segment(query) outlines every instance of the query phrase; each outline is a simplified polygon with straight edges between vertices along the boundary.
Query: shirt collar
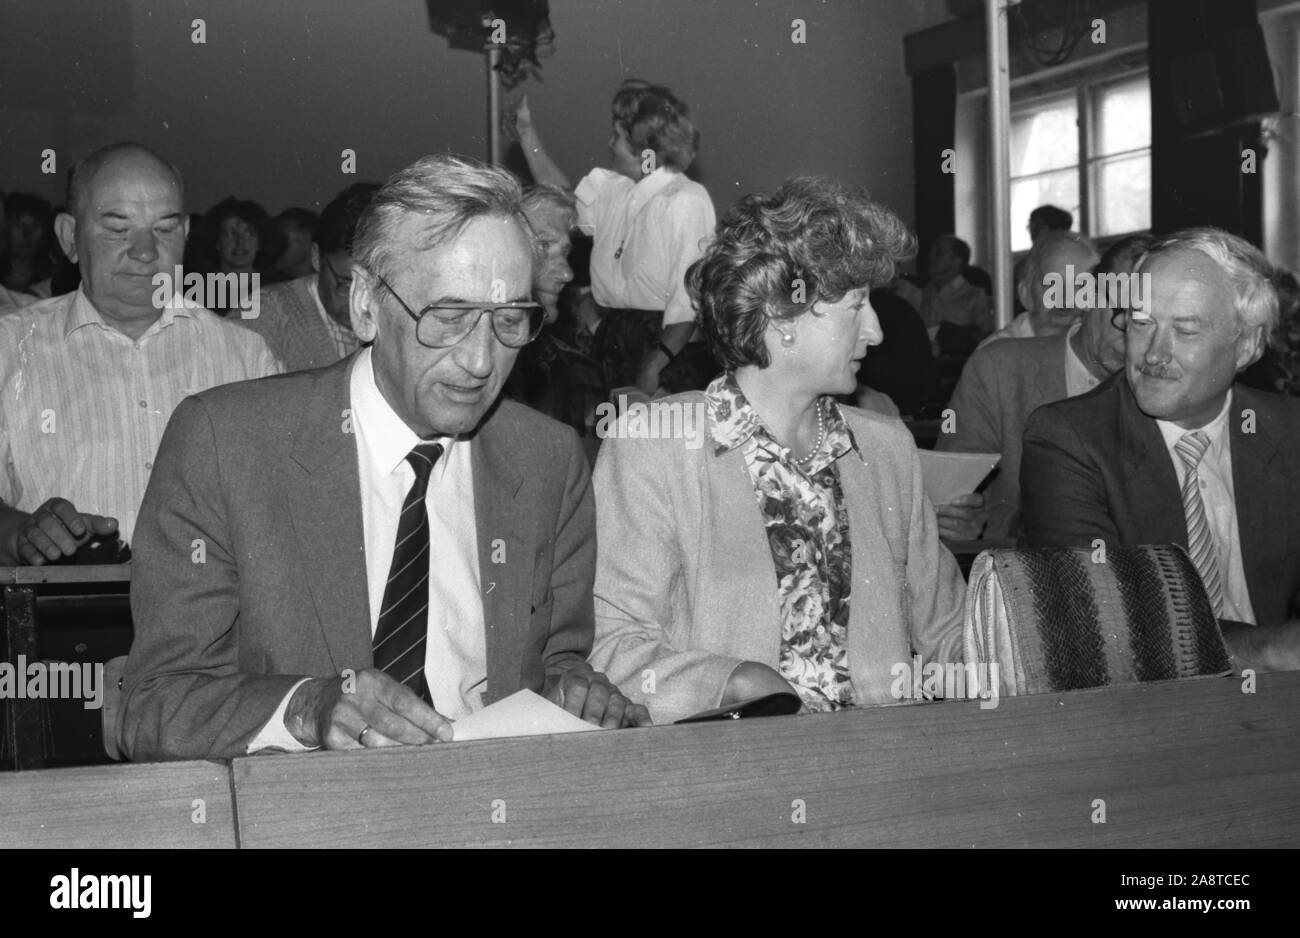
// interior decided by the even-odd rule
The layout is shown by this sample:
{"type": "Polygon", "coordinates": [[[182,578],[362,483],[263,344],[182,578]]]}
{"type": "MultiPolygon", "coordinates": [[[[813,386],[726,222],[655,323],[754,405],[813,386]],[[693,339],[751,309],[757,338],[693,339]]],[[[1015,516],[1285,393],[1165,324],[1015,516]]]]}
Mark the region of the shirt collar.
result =
{"type": "MultiPolygon", "coordinates": [[[[711,382],[705,392],[705,397],[711,435],[715,444],[714,455],[719,456],[746,443],[756,435],[762,443],[782,455],[791,466],[795,465],[788,450],[775,441],[757,413],[746,399],[732,372],[725,372],[711,382]]],[[[832,397],[821,405],[827,407],[827,433],[819,456],[802,471],[810,475],[822,469],[851,450],[861,456],[861,452],[837,402],[832,397]]]]}
{"type": "MultiPolygon", "coordinates": [[[[1218,459],[1222,457],[1228,436],[1226,432],[1233,391],[1229,390],[1219,413],[1208,423],[1197,429],[1209,438],[1209,446],[1207,450],[1207,457],[1218,459]]],[[[1156,423],[1168,448],[1172,454],[1176,444],[1185,434],[1197,431],[1185,429],[1170,421],[1156,419],[1156,423]]]]}
{"type": "Polygon", "coordinates": [[[674,182],[680,176],[677,172],[666,167],[659,167],[653,172],[643,177],[633,185],[630,203],[630,214],[635,215],[639,209],[674,182]]]}
{"type": "MultiPolygon", "coordinates": [[[[411,450],[422,441],[391,407],[378,387],[374,374],[371,347],[366,347],[357,355],[351,378],[351,402],[354,425],[363,428],[365,444],[373,466],[384,475],[393,475],[400,470],[411,450]]],[[[452,437],[440,437],[435,440],[443,445],[445,455],[434,465],[433,476],[440,480],[448,469],[451,446],[464,442],[452,437]]]]}
{"type": "MultiPolygon", "coordinates": [[[[65,339],[81,328],[92,325],[115,332],[120,332],[105,322],[98,310],[86,294],[83,285],[76,290],[67,315],[64,333],[65,339]]],[[[170,325],[179,317],[193,321],[197,326],[200,322],[193,314],[194,305],[184,300],[182,295],[178,291],[173,297],[170,303],[164,307],[160,316],[141,337],[143,339],[170,325]]]]}

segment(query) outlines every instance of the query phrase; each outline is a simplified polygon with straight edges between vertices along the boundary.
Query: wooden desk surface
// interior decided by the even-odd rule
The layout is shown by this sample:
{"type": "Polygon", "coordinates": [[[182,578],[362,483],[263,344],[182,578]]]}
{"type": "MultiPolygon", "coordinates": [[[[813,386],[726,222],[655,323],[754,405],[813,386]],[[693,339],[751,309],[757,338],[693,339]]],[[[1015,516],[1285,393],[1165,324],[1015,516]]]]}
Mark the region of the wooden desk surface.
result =
{"type": "Polygon", "coordinates": [[[195,761],[144,765],[120,765],[0,773],[0,848],[28,847],[39,848],[236,847],[236,840],[228,766],[222,763],[195,761]],[[202,801],[203,823],[196,822],[196,798],[202,801]]]}
{"type": "Polygon", "coordinates": [[[1256,694],[1246,695],[1233,679],[1203,679],[1001,700],[997,709],[981,710],[975,701],[900,706],[828,715],[443,745],[419,749],[240,758],[232,763],[241,845],[249,847],[322,846],[774,846],[977,847],[1300,846],[1300,673],[1259,676],[1256,694]],[[1097,799],[1105,802],[1106,824],[1093,823],[1097,799]],[[794,823],[801,802],[805,821],[794,823]]]}

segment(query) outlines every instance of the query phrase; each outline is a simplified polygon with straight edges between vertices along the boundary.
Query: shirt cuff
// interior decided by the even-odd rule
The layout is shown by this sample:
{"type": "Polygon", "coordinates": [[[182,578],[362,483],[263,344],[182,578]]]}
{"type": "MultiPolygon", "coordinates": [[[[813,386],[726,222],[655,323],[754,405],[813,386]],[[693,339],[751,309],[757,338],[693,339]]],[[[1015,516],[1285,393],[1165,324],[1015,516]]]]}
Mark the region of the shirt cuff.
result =
{"type": "Polygon", "coordinates": [[[291,753],[313,751],[321,747],[309,747],[302,744],[290,733],[283,720],[289,703],[297,689],[311,678],[304,678],[295,684],[282,699],[272,716],[250,742],[245,753],[251,755],[264,750],[273,749],[291,753]]]}

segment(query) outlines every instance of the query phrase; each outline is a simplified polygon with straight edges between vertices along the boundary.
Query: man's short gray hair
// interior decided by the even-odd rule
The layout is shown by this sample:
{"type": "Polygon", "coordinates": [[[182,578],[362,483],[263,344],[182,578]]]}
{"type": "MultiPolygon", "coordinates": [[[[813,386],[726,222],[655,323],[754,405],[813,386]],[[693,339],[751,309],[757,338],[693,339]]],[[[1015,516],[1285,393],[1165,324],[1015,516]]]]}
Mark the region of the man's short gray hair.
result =
{"type": "Polygon", "coordinates": [[[391,176],[375,195],[358,222],[351,251],[355,260],[368,270],[388,278],[394,274],[394,262],[398,255],[414,250],[428,250],[454,239],[473,219],[492,216],[516,219],[536,250],[536,244],[523,211],[523,193],[517,180],[509,172],[469,158],[448,154],[438,154],[424,157],[391,176]],[[423,231],[414,243],[398,241],[394,235],[397,225],[408,216],[421,216],[424,220],[423,231]]]}
{"type": "Polygon", "coordinates": [[[1210,258],[1219,266],[1234,292],[1234,311],[1238,324],[1244,330],[1262,326],[1264,340],[1269,342],[1277,328],[1279,317],[1279,299],[1273,280],[1274,268],[1260,251],[1244,239],[1218,228],[1206,226],[1181,229],[1156,241],[1140,264],[1143,268],[1153,256],[1177,250],[1195,250],[1210,258]]]}
{"type": "MultiPolygon", "coordinates": [[[[1076,273],[1089,273],[1100,258],[1095,245],[1087,238],[1075,232],[1055,230],[1045,234],[1034,244],[1026,258],[1022,274],[1022,281],[1032,293],[1039,294],[1044,289],[1043,280],[1048,255],[1064,243],[1074,243],[1091,253],[1091,260],[1076,273]]],[[[1072,283],[1068,288],[1073,289],[1072,283]]]]}
{"type": "Polygon", "coordinates": [[[523,210],[527,216],[536,212],[550,210],[560,212],[567,221],[566,227],[572,228],[577,222],[577,213],[575,197],[558,186],[547,184],[535,184],[525,189],[523,197],[523,210]]]}

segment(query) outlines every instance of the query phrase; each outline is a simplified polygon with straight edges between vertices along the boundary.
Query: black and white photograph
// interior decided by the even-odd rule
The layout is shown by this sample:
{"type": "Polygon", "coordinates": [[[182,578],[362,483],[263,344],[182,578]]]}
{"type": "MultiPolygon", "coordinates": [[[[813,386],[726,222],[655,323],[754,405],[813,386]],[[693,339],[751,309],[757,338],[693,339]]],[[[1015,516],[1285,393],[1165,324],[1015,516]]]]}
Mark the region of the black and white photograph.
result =
{"type": "MultiPolygon", "coordinates": [[[[1274,910],[1268,849],[1300,846],[1300,0],[2,0],[0,31],[0,850],[28,881],[14,910],[170,921],[184,883],[230,868],[278,892],[285,862],[190,860],[176,848],[379,850],[377,875],[410,848],[977,850],[1001,851],[1002,878],[953,882],[950,901],[972,908],[1015,881],[1031,907],[1051,890],[1066,917],[1173,911],[1240,928],[1242,912],[1274,910]]],[[[879,905],[916,893],[915,862],[877,854],[879,905]]]]}

